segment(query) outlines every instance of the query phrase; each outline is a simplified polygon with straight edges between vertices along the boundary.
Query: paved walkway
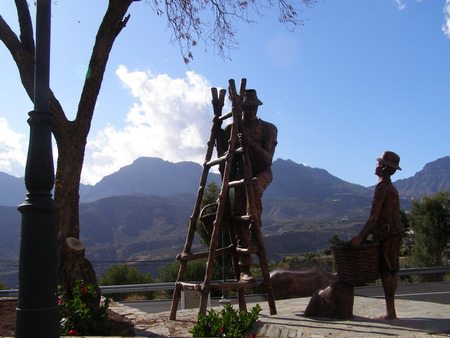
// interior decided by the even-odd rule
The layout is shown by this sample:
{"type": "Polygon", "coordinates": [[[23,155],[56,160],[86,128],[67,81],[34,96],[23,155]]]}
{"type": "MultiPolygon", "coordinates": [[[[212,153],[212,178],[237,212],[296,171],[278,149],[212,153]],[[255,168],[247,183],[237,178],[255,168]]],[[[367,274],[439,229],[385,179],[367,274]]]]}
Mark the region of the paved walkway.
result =
{"type": "MultiPolygon", "coordinates": [[[[396,304],[397,314],[400,319],[391,321],[370,319],[384,312],[384,299],[379,299],[364,297],[355,297],[353,313],[355,319],[347,321],[328,320],[305,317],[303,313],[309,301],[310,297],[276,301],[278,315],[270,316],[267,302],[259,302],[262,309],[260,320],[256,328],[256,336],[261,338],[270,337],[278,338],[287,337],[319,338],[324,337],[419,337],[427,336],[450,337],[450,305],[397,299],[396,304]]],[[[177,311],[177,321],[168,320],[169,312],[150,314],[119,304],[111,304],[111,309],[132,319],[135,324],[137,336],[146,337],[192,337],[187,331],[191,330],[196,320],[197,309],[183,310],[177,311]]],[[[256,303],[247,303],[248,309],[252,308],[256,303]]]]}

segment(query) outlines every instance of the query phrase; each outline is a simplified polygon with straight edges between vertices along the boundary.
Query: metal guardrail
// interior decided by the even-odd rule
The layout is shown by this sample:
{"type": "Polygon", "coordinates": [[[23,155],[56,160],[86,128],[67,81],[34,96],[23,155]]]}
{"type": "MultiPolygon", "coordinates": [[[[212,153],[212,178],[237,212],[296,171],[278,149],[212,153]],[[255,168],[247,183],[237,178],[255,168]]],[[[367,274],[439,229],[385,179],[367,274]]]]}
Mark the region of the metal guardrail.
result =
{"type": "Polygon", "coordinates": [[[161,283],[141,284],[123,285],[103,286],[99,286],[102,294],[120,293],[137,292],[163,291],[168,290],[175,290],[175,283],[173,282],[171,283],[161,283]]]}
{"type": "MultiPolygon", "coordinates": [[[[143,284],[121,285],[103,286],[99,286],[102,294],[120,293],[143,292],[175,290],[175,283],[173,282],[171,283],[157,283],[143,284]]],[[[400,269],[397,274],[399,276],[417,275],[428,274],[443,274],[450,273],[450,266],[444,266],[440,267],[412,268],[400,269]]],[[[18,293],[18,289],[12,289],[8,290],[0,290],[0,297],[16,297],[18,293]]]]}
{"type": "Polygon", "coordinates": [[[420,275],[427,274],[443,274],[450,273],[450,266],[444,266],[440,267],[435,267],[415,268],[408,268],[400,269],[397,273],[398,276],[420,275]]]}

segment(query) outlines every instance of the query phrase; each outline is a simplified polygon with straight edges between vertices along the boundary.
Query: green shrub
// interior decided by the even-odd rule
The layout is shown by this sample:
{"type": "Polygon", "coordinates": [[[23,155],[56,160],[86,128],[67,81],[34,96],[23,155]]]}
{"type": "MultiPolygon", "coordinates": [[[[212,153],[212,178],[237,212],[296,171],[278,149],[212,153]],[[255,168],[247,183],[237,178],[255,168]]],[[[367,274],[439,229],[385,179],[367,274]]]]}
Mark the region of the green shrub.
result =
{"type": "Polygon", "coordinates": [[[72,299],[67,298],[62,287],[58,287],[58,293],[59,299],[58,304],[60,317],[61,329],[63,335],[75,336],[86,335],[108,335],[110,332],[110,328],[107,314],[108,302],[108,298],[102,306],[95,301],[96,295],[95,285],[83,285],[83,281],[78,281],[72,291],[72,299]]]}
{"type": "MultiPolygon", "coordinates": [[[[143,273],[134,266],[129,267],[127,264],[121,264],[117,265],[114,265],[109,268],[106,273],[102,274],[102,277],[98,281],[99,285],[105,286],[108,285],[118,285],[141,284],[153,283],[154,281],[152,277],[149,274],[143,273]]],[[[118,301],[126,299],[130,297],[133,298],[153,299],[153,292],[142,292],[138,293],[116,293],[110,294],[111,299],[118,301]]]]}
{"type": "Polygon", "coordinates": [[[332,254],[332,250],[329,248],[324,248],[326,249],[322,249],[324,250],[322,251],[324,255],[328,256],[332,254]]]}
{"type": "Polygon", "coordinates": [[[0,290],[6,290],[10,288],[2,281],[0,281],[0,290]]]}
{"type": "Polygon", "coordinates": [[[207,315],[198,314],[198,320],[193,329],[189,332],[193,334],[193,337],[206,337],[241,338],[254,337],[250,332],[254,323],[257,321],[261,308],[258,303],[250,312],[240,312],[236,310],[228,303],[219,313],[213,309],[208,311],[207,315]]]}

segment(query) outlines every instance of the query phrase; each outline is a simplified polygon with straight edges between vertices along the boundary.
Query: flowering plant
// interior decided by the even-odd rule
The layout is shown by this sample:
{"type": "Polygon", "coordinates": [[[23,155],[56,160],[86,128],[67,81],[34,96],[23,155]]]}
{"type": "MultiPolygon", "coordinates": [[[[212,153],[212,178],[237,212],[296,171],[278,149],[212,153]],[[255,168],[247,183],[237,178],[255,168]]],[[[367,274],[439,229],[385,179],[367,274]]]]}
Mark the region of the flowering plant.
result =
{"type": "Polygon", "coordinates": [[[206,337],[241,338],[256,337],[249,333],[254,323],[257,321],[261,308],[258,303],[250,312],[240,312],[236,310],[228,303],[219,313],[213,309],[209,310],[206,315],[197,315],[198,321],[190,332],[195,337],[206,337]]]}
{"type": "Polygon", "coordinates": [[[77,281],[72,291],[72,298],[68,298],[62,287],[58,287],[58,304],[60,317],[61,329],[63,335],[73,336],[92,335],[108,335],[110,330],[107,318],[107,310],[109,301],[107,298],[103,305],[98,304],[96,290],[94,285],[84,285],[82,281],[77,281]]]}

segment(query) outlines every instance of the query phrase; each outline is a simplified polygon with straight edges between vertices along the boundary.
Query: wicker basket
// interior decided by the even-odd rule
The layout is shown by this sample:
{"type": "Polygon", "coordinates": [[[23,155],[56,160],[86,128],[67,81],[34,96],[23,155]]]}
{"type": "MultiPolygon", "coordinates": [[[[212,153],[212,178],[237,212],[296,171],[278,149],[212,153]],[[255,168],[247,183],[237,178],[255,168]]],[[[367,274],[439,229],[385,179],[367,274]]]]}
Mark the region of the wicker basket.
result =
{"type": "Polygon", "coordinates": [[[363,244],[357,247],[353,247],[347,244],[332,246],[333,256],[336,264],[337,274],[340,281],[343,281],[354,286],[362,286],[372,282],[379,278],[378,270],[379,258],[379,243],[369,243],[363,244]]]}

